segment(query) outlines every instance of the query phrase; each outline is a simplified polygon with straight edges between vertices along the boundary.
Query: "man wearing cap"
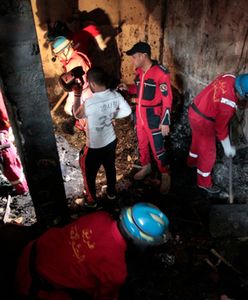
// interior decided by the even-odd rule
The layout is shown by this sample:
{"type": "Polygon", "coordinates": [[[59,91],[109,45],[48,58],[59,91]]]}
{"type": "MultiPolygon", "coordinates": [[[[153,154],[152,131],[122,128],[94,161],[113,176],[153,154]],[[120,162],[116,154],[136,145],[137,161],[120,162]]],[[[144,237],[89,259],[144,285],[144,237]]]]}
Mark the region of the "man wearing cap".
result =
{"type": "Polygon", "coordinates": [[[216,185],[212,183],[211,172],[215,162],[216,156],[216,137],[221,143],[223,147],[225,155],[228,157],[234,157],[236,153],[235,147],[231,145],[229,134],[229,124],[231,119],[234,115],[238,107],[242,109],[247,106],[248,100],[248,74],[244,74],[237,76],[237,77],[231,74],[224,74],[219,76],[201,91],[195,98],[189,109],[189,120],[192,131],[192,140],[187,163],[189,167],[197,167],[197,184],[199,188],[204,190],[210,195],[218,194],[222,190],[216,185]]]}
{"type": "MultiPolygon", "coordinates": [[[[167,68],[160,64],[156,61],[151,59],[151,49],[149,44],[144,42],[137,42],[131,49],[126,52],[127,56],[132,56],[133,62],[136,69],[136,74],[135,81],[137,97],[136,118],[136,126],[140,159],[142,167],[140,171],[135,174],[134,179],[137,180],[142,180],[145,176],[151,172],[151,167],[150,148],[151,150],[161,175],[161,179],[160,194],[167,194],[170,187],[170,176],[166,159],[166,152],[164,146],[164,136],[168,135],[170,131],[170,114],[172,103],[172,95],[169,72],[167,68]]],[[[128,87],[124,84],[120,84],[119,88],[124,89],[128,87]]],[[[133,87],[128,90],[132,93],[133,87]]]]}

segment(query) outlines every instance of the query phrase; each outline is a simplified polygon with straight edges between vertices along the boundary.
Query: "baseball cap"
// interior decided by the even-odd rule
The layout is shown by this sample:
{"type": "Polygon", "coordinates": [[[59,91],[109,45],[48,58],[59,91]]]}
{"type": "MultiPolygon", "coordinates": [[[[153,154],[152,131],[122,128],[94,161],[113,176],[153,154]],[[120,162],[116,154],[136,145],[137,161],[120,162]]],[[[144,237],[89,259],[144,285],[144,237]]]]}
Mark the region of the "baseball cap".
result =
{"type": "Polygon", "coordinates": [[[139,52],[140,53],[147,53],[150,57],[151,53],[151,49],[149,44],[145,42],[139,42],[135,44],[130,50],[126,51],[126,54],[129,56],[135,55],[134,54],[139,52]]]}

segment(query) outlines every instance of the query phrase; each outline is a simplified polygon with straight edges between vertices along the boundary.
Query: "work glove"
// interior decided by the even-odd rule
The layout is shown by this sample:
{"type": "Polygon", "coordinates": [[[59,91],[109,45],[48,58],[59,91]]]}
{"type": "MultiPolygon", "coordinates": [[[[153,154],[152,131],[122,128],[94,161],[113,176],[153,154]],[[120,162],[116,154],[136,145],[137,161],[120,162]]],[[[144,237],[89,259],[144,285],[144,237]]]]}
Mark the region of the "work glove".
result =
{"type": "Polygon", "coordinates": [[[229,136],[228,136],[223,140],[221,141],[222,147],[223,145],[224,152],[227,157],[234,157],[236,154],[236,149],[235,147],[231,145],[229,136]]]}

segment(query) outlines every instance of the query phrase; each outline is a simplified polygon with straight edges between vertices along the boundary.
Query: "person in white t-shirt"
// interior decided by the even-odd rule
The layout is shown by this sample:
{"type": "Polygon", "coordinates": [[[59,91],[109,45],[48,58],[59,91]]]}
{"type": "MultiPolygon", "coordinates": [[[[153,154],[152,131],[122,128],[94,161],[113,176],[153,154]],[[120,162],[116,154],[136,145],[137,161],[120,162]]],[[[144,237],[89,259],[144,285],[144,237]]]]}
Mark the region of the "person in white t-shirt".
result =
{"type": "Polygon", "coordinates": [[[80,82],[73,87],[75,98],[73,108],[73,113],[76,119],[86,118],[86,145],[80,153],[79,163],[83,174],[86,198],[85,202],[85,206],[92,207],[97,207],[96,190],[96,179],[97,173],[101,165],[104,167],[107,180],[107,197],[112,200],[116,198],[116,191],[115,187],[116,183],[116,179],[115,156],[117,140],[112,120],[126,117],[131,114],[131,109],[129,105],[119,93],[113,90],[108,89],[107,78],[108,80],[108,76],[100,67],[92,67],[87,73],[87,80],[93,95],[82,104],[80,100],[82,88],[80,82]]]}

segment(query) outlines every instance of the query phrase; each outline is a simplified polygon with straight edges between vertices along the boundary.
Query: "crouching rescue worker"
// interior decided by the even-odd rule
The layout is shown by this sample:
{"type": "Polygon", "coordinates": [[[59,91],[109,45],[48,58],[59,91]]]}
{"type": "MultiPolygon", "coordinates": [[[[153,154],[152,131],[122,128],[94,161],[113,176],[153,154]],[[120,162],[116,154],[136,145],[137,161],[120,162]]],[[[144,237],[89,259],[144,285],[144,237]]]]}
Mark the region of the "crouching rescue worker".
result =
{"type": "Polygon", "coordinates": [[[22,166],[15,147],[10,138],[10,125],[8,117],[3,98],[2,92],[0,90],[0,167],[3,174],[8,180],[14,188],[16,193],[22,195],[28,193],[28,187],[23,170],[22,166]]]}
{"type": "MultiPolygon", "coordinates": [[[[67,73],[73,69],[77,67],[82,67],[84,73],[83,77],[84,83],[82,87],[83,91],[82,92],[82,101],[91,96],[91,92],[88,85],[86,78],[86,73],[89,69],[91,67],[91,63],[89,59],[85,54],[73,49],[72,42],[63,36],[59,36],[54,39],[51,45],[53,54],[58,58],[62,65],[63,72],[67,73]]],[[[66,90],[63,85],[64,90],[69,93],[64,107],[64,111],[70,116],[71,116],[69,120],[64,125],[64,129],[69,133],[73,134],[73,127],[76,121],[73,116],[72,112],[72,108],[74,101],[74,93],[70,90],[66,90]]],[[[80,130],[84,130],[84,122],[77,122],[76,125],[80,130]]]]}
{"type": "MultiPolygon", "coordinates": [[[[170,188],[171,181],[168,166],[168,162],[166,156],[166,151],[164,145],[164,137],[170,134],[170,115],[172,103],[172,95],[169,72],[165,67],[156,61],[151,59],[151,50],[150,45],[144,42],[139,42],[126,52],[127,56],[132,56],[134,66],[136,67],[135,88],[137,96],[136,115],[136,128],[140,161],[142,166],[141,170],[134,175],[134,180],[142,180],[145,176],[151,172],[151,164],[150,149],[151,149],[154,159],[161,174],[161,179],[160,194],[167,194],[170,188]]],[[[119,89],[127,89],[126,84],[120,84],[119,89]]],[[[131,86],[128,91],[131,93],[135,90],[131,86]]]]}
{"type": "Polygon", "coordinates": [[[96,177],[101,165],[104,167],[107,180],[107,195],[108,199],[113,200],[116,198],[116,178],[115,157],[117,142],[115,131],[112,123],[114,119],[118,119],[126,117],[131,114],[131,108],[125,100],[119,93],[108,88],[108,77],[102,69],[97,67],[92,67],[87,73],[87,80],[93,95],[84,102],[80,101],[81,93],[81,86],[80,82],[74,87],[75,97],[75,101],[73,107],[74,116],[79,119],[85,118],[86,122],[86,145],[80,155],[80,166],[83,174],[86,200],[84,205],[90,207],[97,207],[96,196],[96,177]]]}
{"type": "Polygon", "coordinates": [[[217,194],[221,191],[219,187],[212,182],[211,174],[216,158],[216,137],[221,143],[223,147],[225,155],[228,157],[234,157],[236,154],[236,148],[231,144],[229,134],[229,124],[236,111],[237,107],[244,108],[248,102],[248,74],[243,74],[236,77],[230,74],[225,74],[220,76],[219,76],[211,83],[199,94],[195,98],[189,109],[189,120],[192,131],[192,141],[187,162],[188,166],[197,168],[197,183],[198,187],[205,190],[210,194],[217,194]]]}
{"type": "Polygon", "coordinates": [[[51,228],[36,240],[30,242],[25,248],[19,260],[16,279],[17,293],[24,299],[63,300],[72,300],[77,294],[78,299],[89,299],[83,296],[87,294],[94,300],[118,300],[119,289],[124,283],[127,277],[127,267],[125,257],[128,246],[134,243],[143,247],[161,244],[165,243],[167,239],[169,222],[165,214],[156,207],[148,203],[139,203],[131,207],[123,208],[118,221],[114,220],[111,215],[106,212],[100,211],[89,214],[81,217],[77,220],[62,228],[51,228]]]}

